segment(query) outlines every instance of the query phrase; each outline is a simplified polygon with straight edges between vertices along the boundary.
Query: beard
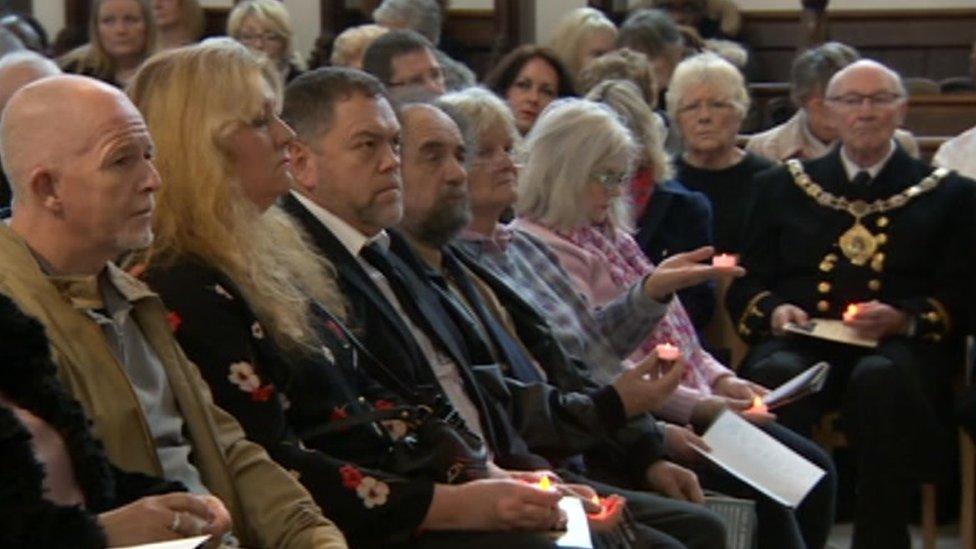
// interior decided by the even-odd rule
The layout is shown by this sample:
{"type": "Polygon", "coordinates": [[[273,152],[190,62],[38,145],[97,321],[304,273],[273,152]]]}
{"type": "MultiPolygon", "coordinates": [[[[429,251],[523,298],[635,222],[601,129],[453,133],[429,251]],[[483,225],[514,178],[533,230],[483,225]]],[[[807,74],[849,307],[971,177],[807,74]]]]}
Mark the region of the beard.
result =
{"type": "Polygon", "coordinates": [[[419,240],[432,247],[439,249],[447,244],[469,224],[472,218],[472,214],[468,200],[447,201],[442,199],[433,207],[423,219],[419,220],[408,230],[419,240]]]}

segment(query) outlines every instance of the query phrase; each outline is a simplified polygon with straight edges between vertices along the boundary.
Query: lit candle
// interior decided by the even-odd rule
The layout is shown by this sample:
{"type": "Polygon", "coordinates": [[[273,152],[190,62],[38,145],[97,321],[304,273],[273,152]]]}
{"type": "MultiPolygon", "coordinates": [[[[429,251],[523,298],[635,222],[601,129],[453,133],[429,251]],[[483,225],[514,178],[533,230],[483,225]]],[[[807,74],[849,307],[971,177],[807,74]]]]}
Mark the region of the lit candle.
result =
{"type": "Polygon", "coordinates": [[[590,500],[594,503],[600,505],[600,510],[596,512],[587,514],[589,520],[596,522],[605,522],[619,511],[622,501],[620,497],[616,495],[611,495],[606,498],[600,498],[596,495],[590,500]]]}
{"type": "Polygon", "coordinates": [[[657,344],[655,348],[658,359],[664,361],[676,361],[680,356],[680,352],[677,347],[669,343],[660,343],[662,344],[657,344]]]}
{"type": "Polygon", "coordinates": [[[539,488],[545,491],[549,491],[552,489],[551,482],[548,476],[543,476],[540,480],[538,484],[539,488]]]}
{"type": "Polygon", "coordinates": [[[849,304],[844,313],[843,314],[843,320],[846,322],[850,322],[854,320],[858,312],[858,307],[854,304],[849,304]]]}
{"type": "Polygon", "coordinates": [[[767,414],[768,410],[767,406],[763,403],[762,399],[758,395],[754,397],[753,403],[751,407],[744,412],[747,414],[767,414]]]}
{"type": "Polygon", "coordinates": [[[730,268],[735,267],[737,263],[737,259],[735,255],[727,254],[720,254],[712,257],[712,265],[715,267],[726,268],[730,268]]]}

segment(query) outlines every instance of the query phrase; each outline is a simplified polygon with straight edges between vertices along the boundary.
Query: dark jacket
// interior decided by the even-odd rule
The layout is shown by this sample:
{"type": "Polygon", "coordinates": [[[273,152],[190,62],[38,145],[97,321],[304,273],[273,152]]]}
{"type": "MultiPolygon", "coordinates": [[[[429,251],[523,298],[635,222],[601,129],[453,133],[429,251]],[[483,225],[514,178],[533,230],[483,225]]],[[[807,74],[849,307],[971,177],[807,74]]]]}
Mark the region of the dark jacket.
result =
{"type": "MultiPolygon", "coordinates": [[[[656,186],[643,214],[639,220],[635,239],[641,249],[655,266],[672,255],[693,250],[703,246],[712,245],[712,209],[708,198],[702,193],[690,190],[677,181],[670,180],[656,186]]],[[[716,298],[714,281],[709,281],[678,291],[679,297],[700,336],[702,332],[714,314],[716,298]]]]}
{"type": "MultiPolygon", "coordinates": [[[[854,225],[853,215],[821,205],[803,191],[785,166],[764,173],[756,178],[757,191],[747,228],[742,262],[747,274],[731,284],[726,301],[739,334],[748,341],[757,342],[770,336],[770,314],[779,304],[794,303],[812,316],[839,319],[848,304],[876,299],[906,312],[915,322],[915,341],[937,344],[946,343],[964,323],[963,298],[972,273],[974,182],[954,174],[947,175],[935,189],[910,199],[904,206],[865,216],[860,223],[880,241],[878,251],[863,265],[855,265],[844,256],[838,244],[840,237],[854,225]]],[[[806,173],[827,192],[853,200],[873,201],[890,197],[919,182],[933,171],[931,167],[898,149],[873,181],[859,189],[848,181],[837,146],[829,155],[802,164],[806,173]]]]}
{"type": "Polygon", "coordinates": [[[0,361],[4,366],[4,375],[0,377],[0,390],[6,399],[29,411],[53,427],[62,436],[74,470],[76,481],[84,496],[85,507],[57,505],[43,497],[44,468],[35,458],[30,434],[10,408],[0,405],[0,547],[61,547],[82,548],[107,546],[107,538],[96,520],[98,514],[129,503],[145,496],[183,490],[183,486],[135,473],[126,473],[112,466],[105,457],[100,444],[92,435],[80,405],[68,395],[57,380],[56,368],[51,359],[43,327],[35,320],[23,314],[6,296],[0,295],[0,361]]]}
{"type": "Polygon", "coordinates": [[[361,355],[346,335],[338,319],[317,306],[315,312],[322,348],[313,352],[284,351],[264,329],[237,286],[227,276],[199,260],[187,258],[165,267],[151,267],[146,274],[147,283],[160,295],[168,309],[177,340],[208,383],[216,403],[236,417],[250,439],[262,445],[276,462],[290,471],[304,484],[328,517],[336,521],[351,543],[360,546],[384,545],[410,540],[424,518],[433,496],[434,480],[422,478],[407,479],[384,471],[395,436],[386,427],[371,423],[320,435],[305,434],[328,423],[402,403],[396,396],[367,377],[362,370],[371,357],[361,355]],[[359,488],[362,482],[388,487],[385,497],[359,488]]]}
{"type": "MultiPolygon", "coordinates": [[[[340,285],[350,307],[350,326],[380,363],[395,371],[402,381],[426,393],[427,397],[400,392],[400,397],[419,405],[417,398],[432,398],[440,389],[431,365],[421,351],[411,331],[358,262],[328,229],[295,199],[288,194],[281,205],[287,212],[296,218],[310,236],[315,246],[332,261],[337,271],[340,285]]],[[[497,372],[497,364],[474,365],[470,351],[448,315],[441,307],[436,297],[413,276],[410,269],[394,254],[387,254],[396,270],[403,275],[401,280],[408,286],[412,301],[422,309],[422,318],[415,319],[437,348],[458,365],[466,393],[476,408],[481,419],[481,429],[497,463],[504,468],[527,469],[550,466],[547,460],[530,452],[527,445],[507,417],[502,404],[489,397],[480,381],[475,379],[474,366],[484,366],[480,375],[485,381],[494,378],[503,384],[501,373],[491,374],[492,366],[497,372]]],[[[384,372],[378,372],[375,377],[388,387],[395,390],[384,372]]]]}

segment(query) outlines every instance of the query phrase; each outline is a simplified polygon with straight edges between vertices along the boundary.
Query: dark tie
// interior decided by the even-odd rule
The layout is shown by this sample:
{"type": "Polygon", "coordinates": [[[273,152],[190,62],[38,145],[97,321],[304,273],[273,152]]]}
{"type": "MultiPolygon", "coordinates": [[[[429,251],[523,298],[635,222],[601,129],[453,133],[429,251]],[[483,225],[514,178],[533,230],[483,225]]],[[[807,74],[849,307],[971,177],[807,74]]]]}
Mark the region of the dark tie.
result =
{"type": "Polygon", "coordinates": [[[862,170],[856,174],[852,181],[851,180],[852,185],[858,188],[863,188],[867,186],[873,178],[870,175],[867,171],[862,170]]]}
{"type": "Polygon", "coordinates": [[[406,314],[416,323],[422,327],[425,323],[417,321],[424,317],[417,304],[417,296],[411,291],[407,282],[401,274],[394,267],[386,250],[377,243],[373,242],[361,250],[360,255],[364,260],[379,271],[384,276],[406,314]]]}
{"type": "MultiPolygon", "coordinates": [[[[496,434],[497,430],[493,424],[495,420],[489,413],[485,398],[469,369],[470,361],[463,337],[432,291],[427,291],[418,284],[414,284],[395,266],[389,253],[375,242],[363,248],[360,252],[361,257],[384,275],[401,306],[414,323],[443,351],[453,347],[452,355],[459,373],[464,381],[464,386],[469,397],[478,409],[482,428],[489,445],[496,450],[501,447],[496,434]]],[[[429,363],[430,374],[436,376],[432,370],[434,365],[429,363]]]]}
{"type": "MultiPolygon", "coordinates": [[[[457,260],[449,252],[445,252],[442,261],[445,271],[455,283],[461,294],[467,302],[488,334],[497,352],[509,366],[512,377],[525,383],[538,382],[544,381],[526,352],[504,328],[499,321],[488,309],[474,285],[457,260]]],[[[445,288],[446,293],[450,291],[445,288]]]]}

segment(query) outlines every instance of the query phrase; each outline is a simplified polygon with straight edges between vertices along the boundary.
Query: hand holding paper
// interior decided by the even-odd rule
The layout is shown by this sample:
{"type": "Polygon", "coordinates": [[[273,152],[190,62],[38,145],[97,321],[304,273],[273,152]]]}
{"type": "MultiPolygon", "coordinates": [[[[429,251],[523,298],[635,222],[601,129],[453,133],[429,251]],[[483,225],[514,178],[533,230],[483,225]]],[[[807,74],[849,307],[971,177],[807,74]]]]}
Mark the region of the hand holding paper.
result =
{"type": "Polygon", "coordinates": [[[776,501],[793,508],[797,507],[825,473],[819,468],[736,414],[726,411],[721,414],[702,437],[712,449],[708,451],[700,451],[705,457],[776,501]]]}

